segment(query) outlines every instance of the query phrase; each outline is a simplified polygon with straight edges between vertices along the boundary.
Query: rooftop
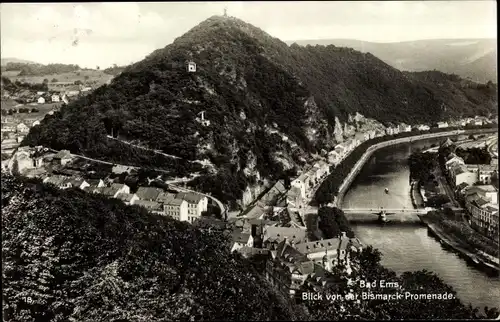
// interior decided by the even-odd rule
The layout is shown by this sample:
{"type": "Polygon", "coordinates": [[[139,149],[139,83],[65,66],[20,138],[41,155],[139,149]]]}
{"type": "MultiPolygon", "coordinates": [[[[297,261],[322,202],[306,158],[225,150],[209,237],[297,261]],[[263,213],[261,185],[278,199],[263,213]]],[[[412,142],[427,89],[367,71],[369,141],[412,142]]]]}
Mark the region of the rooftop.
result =
{"type": "Polygon", "coordinates": [[[331,251],[336,250],[340,247],[340,238],[334,238],[330,239],[310,242],[299,244],[294,245],[295,248],[302,253],[308,255],[306,254],[321,252],[325,252],[329,250],[331,251]]]}
{"type": "Polygon", "coordinates": [[[306,231],[303,229],[292,227],[283,227],[269,226],[264,229],[263,241],[278,242],[282,241],[286,238],[291,242],[298,243],[302,243],[306,241],[306,231]]]}
{"type": "Polygon", "coordinates": [[[163,190],[153,187],[139,187],[136,193],[136,194],[140,199],[145,200],[156,200],[161,192],[163,192],[163,190]]]}
{"type": "Polygon", "coordinates": [[[191,204],[197,204],[204,198],[206,198],[202,195],[197,193],[189,192],[179,192],[176,196],[176,198],[185,200],[186,201],[191,204]]]}
{"type": "Polygon", "coordinates": [[[133,204],[141,206],[149,210],[163,210],[161,204],[154,201],[144,200],[138,200],[133,204]]]}
{"type": "Polygon", "coordinates": [[[168,200],[165,204],[165,205],[172,206],[180,206],[183,204],[181,203],[185,201],[185,200],[177,198],[173,198],[175,199],[168,200]]]}

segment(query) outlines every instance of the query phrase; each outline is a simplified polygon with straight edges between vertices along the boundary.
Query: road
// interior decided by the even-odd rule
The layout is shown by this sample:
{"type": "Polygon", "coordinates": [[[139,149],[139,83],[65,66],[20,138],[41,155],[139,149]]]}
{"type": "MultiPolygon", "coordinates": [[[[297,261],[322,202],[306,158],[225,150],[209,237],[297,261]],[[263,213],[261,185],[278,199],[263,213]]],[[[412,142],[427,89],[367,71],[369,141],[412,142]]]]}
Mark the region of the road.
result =
{"type": "Polygon", "coordinates": [[[498,158],[498,138],[494,138],[490,143],[487,148],[489,153],[496,158],[498,158]]]}
{"type": "Polygon", "coordinates": [[[175,159],[182,160],[189,163],[198,163],[202,165],[203,166],[207,166],[201,161],[197,160],[193,161],[187,160],[177,156],[173,155],[167,154],[161,151],[152,149],[145,147],[133,144],[130,142],[118,139],[113,137],[107,134],[107,138],[110,139],[129,145],[133,147],[152,152],[156,154],[159,154],[166,157],[175,159]]]}
{"type": "Polygon", "coordinates": [[[460,204],[456,201],[454,193],[443,174],[441,169],[439,165],[436,168],[435,174],[439,184],[455,207],[460,208],[460,204]]]}
{"type": "Polygon", "coordinates": [[[121,140],[117,138],[112,137],[111,135],[107,135],[107,138],[110,139],[126,144],[144,150],[153,152],[157,154],[160,154],[167,157],[177,159],[181,159],[180,157],[164,153],[160,151],[137,145],[131,143],[127,141],[121,140]]]}

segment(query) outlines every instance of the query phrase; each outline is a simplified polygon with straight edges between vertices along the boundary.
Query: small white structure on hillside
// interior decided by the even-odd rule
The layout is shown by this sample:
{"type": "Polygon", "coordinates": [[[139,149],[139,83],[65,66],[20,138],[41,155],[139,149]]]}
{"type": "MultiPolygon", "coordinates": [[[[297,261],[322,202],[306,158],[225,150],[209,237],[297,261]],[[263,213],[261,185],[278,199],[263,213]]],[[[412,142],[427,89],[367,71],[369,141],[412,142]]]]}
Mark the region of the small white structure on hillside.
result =
{"type": "Polygon", "coordinates": [[[60,102],[60,96],[56,94],[55,94],[51,96],[51,101],[54,102],[60,102]]]}
{"type": "Polygon", "coordinates": [[[189,61],[187,64],[187,71],[190,72],[196,72],[196,63],[192,61],[189,61]]]}
{"type": "Polygon", "coordinates": [[[45,103],[45,99],[43,97],[39,97],[37,101],[39,105],[40,104],[44,104],[45,103]]]}
{"type": "Polygon", "coordinates": [[[204,117],[205,111],[201,111],[201,112],[197,114],[201,117],[197,117],[196,120],[198,122],[204,126],[208,126],[210,125],[210,121],[205,119],[204,117]]]}

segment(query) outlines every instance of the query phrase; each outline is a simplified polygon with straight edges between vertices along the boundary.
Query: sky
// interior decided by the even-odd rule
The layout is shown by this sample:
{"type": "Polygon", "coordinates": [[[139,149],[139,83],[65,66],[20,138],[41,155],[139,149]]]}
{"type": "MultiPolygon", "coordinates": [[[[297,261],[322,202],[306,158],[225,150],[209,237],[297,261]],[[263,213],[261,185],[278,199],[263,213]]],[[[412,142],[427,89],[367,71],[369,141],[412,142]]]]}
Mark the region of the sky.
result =
{"type": "Polygon", "coordinates": [[[237,17],[262,29],[271,35],[282,40],[323,39],[343,38],[377,42],[394,42],[427,39],[496,38],[496,2],[492,0],[472,1],[361,1],[311,2],[204,2],[132,3],[1,3],[0,8],[0,19],[1,57],[25,59],[44,64],[51,63],[77,64],[89,68],[105,68],[114,64],[124,65],[141,60],[153,50],[164,47],[202,21],[214,15],[222,15],[225,7],[229,16],[237,17]]]}

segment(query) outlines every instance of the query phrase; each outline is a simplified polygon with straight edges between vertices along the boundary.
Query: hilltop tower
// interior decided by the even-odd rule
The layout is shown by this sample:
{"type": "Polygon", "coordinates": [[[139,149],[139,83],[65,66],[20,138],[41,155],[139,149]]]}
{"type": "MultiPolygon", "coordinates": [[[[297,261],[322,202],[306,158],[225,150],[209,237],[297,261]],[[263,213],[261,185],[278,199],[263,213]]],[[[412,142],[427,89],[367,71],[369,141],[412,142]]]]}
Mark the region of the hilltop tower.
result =
{"type": "Polygon", "coordinates": [[[224,17],[227,17],[227,8],[228,7],[224,8],[224,17]]]}

